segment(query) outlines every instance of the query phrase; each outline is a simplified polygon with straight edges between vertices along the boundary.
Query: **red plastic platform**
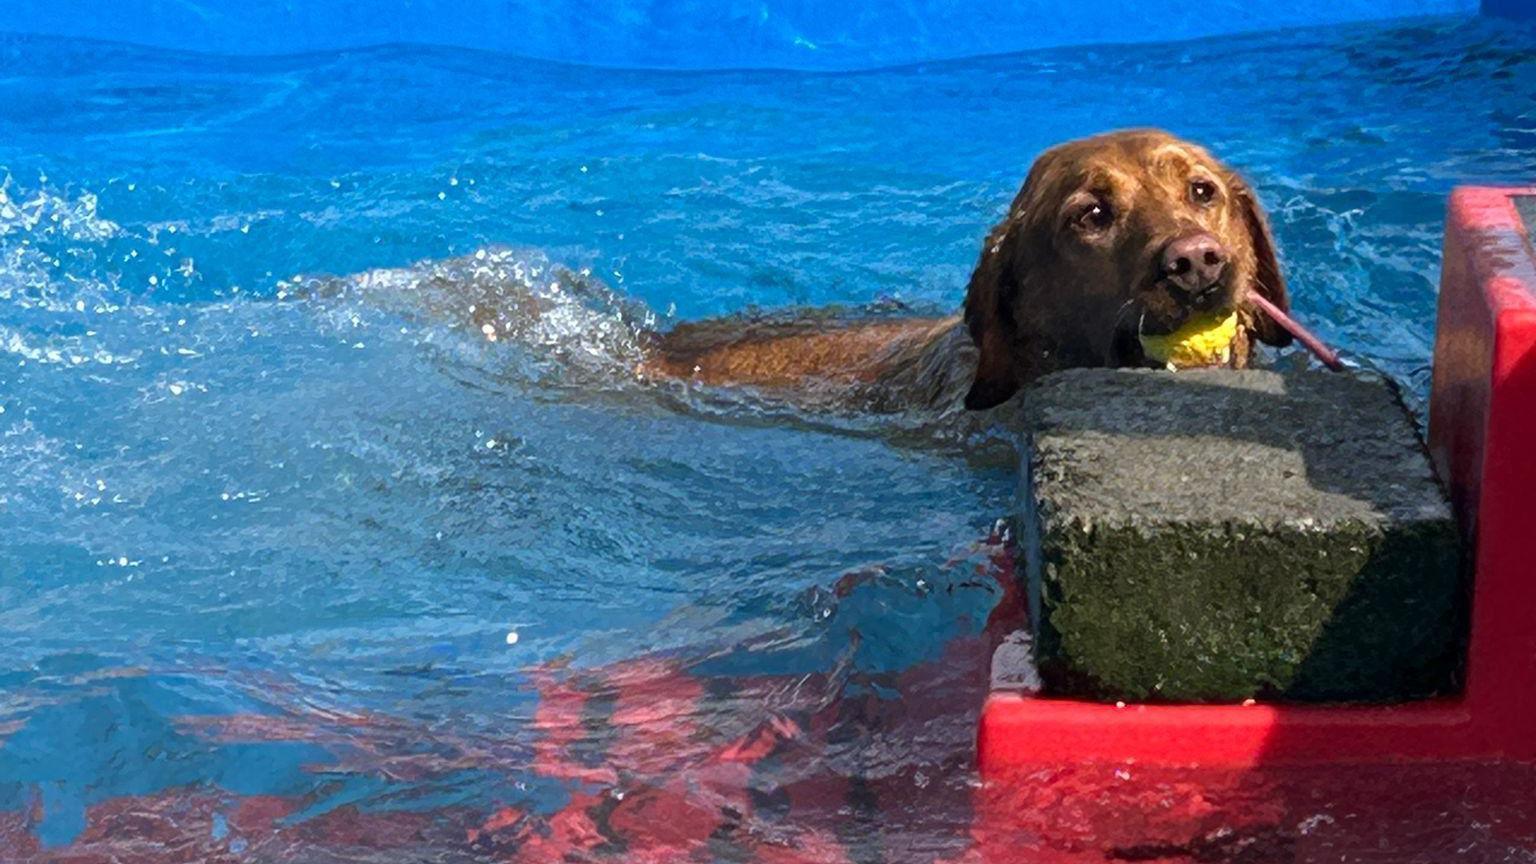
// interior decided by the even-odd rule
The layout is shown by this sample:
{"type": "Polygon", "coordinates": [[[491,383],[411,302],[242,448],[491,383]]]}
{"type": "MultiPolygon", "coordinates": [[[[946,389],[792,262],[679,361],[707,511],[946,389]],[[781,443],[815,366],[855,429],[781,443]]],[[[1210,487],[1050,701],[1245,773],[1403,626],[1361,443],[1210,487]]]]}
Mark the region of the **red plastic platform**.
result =
{"type": "Polygon", "coordinates": [[[1240,768],[1331,763],[1536,760],[1536,424],[1536,253],[1515,201],[1536,189],[1460,188],[1451,195],[1445,236],[1430,413],[1430,454],[1448,488],[1475,567],[1466,689],[1460,698],[1384,706],[1224,705],[1220,706],[1102,705],[993,691],[986,700],[979,720],[978,761],[984,778],[1033,767],[1100,762],[1240,768]]]}

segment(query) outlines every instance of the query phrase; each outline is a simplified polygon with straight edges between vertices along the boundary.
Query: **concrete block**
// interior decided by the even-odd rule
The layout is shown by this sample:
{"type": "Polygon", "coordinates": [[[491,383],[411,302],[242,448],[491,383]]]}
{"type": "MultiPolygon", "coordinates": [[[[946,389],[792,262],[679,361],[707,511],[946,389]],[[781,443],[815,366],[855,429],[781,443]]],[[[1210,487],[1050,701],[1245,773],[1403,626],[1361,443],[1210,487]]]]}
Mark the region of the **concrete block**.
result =
{"type": "Polygon", "coordinates": [[[1171,372],[1144,370],[1072,370],[1047,377],[1026,395],[1024,416],[1030,444],[1024,495],[1024,548],[1038,663],[1049,694],[1129,701],[1234,701],[1249,698],[1308,701],[1390,701],[1450,692],[1457,689],[1465,641],[1466,596],[1455,524],[1412,420],[1387,380],[1367,374],[1214,369],[1171,372]]]}

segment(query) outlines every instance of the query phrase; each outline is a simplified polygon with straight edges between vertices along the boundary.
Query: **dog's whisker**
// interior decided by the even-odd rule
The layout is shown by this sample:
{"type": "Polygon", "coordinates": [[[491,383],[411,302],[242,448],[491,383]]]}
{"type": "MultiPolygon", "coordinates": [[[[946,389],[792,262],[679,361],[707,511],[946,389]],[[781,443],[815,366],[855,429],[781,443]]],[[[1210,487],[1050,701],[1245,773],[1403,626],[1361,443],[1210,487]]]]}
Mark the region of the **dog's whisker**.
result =
{"type": "Polygon", "coordinates": [[[1114,321],[1117,326],[1121,320],[1125,317],[1126,313],[1133,305],[1137,303],[1137,298],[1133,297],[1124,302],[1117,310],[1114,321]]]}
{"type": "Polygon", "coordinates": [[[1118,330],[1129,315],[1136,315],[1136,331],[1139,335],[1145,316],[1145,309],[1141,307],[1136,297],[1132,297],[1126,301],[1119,307],[1113,320],[1112,329],[1118,330]]]}

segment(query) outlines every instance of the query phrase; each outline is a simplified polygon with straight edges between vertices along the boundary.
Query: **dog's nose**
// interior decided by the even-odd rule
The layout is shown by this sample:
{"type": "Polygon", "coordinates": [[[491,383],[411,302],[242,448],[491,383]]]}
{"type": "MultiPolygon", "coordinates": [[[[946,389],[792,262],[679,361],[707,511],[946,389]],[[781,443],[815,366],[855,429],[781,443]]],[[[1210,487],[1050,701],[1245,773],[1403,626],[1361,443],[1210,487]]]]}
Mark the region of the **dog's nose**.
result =
{"type": "Polygon", "coordinates": [[[1162,275],[1193,297],[1197,297],[1216,285],[1223,275],[1227,261],[1227,252],[1216,238],[1208,233],[1198,232],[1180,237],[1168,243],[1161,256],[1162,275]]]}

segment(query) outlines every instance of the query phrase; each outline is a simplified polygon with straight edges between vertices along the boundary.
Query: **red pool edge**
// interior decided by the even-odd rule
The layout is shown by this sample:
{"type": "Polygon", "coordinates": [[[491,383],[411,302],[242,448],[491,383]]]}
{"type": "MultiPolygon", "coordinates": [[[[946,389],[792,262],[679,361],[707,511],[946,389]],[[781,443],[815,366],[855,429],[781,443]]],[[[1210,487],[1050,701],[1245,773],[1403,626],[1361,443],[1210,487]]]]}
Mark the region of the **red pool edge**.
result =
{"type": "Polygon", "coordinates": [[[1511,760],[1536,763],[1536,252],[1513,199],[1536,188],[1461,187],[1451,193],[1445,231],[1430,406],[1429,449],[1436,468],[1449,493],[1472,560],[1473,589],[1466,683],[1461,697],[1392,705],[1106,705],[993,691],[979,714],[977,762],[983,779],[995,780],[1020,769],[1086,763],[1126,763],[1242,769],[1286,765],[1511,760]]]}

